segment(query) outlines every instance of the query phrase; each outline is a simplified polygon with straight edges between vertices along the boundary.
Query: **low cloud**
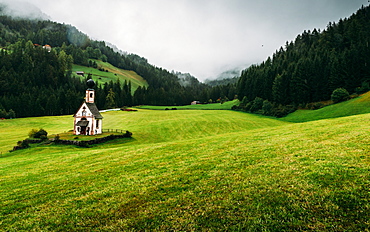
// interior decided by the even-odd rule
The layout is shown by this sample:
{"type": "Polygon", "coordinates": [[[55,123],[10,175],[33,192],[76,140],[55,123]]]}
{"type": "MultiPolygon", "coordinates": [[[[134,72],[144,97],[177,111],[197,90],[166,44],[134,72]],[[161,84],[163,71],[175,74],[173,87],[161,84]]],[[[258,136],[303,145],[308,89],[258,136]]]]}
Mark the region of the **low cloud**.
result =
{"type": "Polygon", "coordinates": [[[38,8],[34,5],[24,1],[10,0],[1,0],[0,3],[3,7],[3,14],[16,18],[37,19],[43,19],[47,20],[51,18],[44,13],[38,8]]]}

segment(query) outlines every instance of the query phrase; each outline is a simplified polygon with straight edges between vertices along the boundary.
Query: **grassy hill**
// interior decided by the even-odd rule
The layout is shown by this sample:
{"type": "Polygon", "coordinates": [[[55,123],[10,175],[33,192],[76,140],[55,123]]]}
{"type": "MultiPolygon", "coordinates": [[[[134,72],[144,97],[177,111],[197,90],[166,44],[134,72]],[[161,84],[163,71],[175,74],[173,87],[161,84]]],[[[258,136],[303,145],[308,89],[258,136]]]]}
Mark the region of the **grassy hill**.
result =
{"type": "Polygon", "coordinates": [[[85,78],[91,72],[93,79],[98,81],[101,84],[111,81],[115,82],[119,79],[123,85],[125,80],[127,81],[131,81],[132,85],[132,91],[136,90],[138,86],[148,86],[148,83],[140,76],[136,72],[120,69],[106,62],[98,60],[92,60],[97,63],[98,67],[108,71],[101,71],[92,67],[88,67],[79,65],[73,65],[72,70],[75,76],[79,76],[75,73],[78,71],[83,71],[85,74],[85,78]]]}
{"type": "Polygon", "coordinates": [[[89,148],[50,145],[9,153],[3,152],[18,140],[24,138],[29,129],[42,127],[51,133],[59,133],[73,128],[71,116],[20,119],[0,121],[2,136],[0,147],[3,153],[0,159],[0,225],[4,231],[89,231],[93,230],[114,231],[166,230],[246,231],[291,231],[302,230],[325,231],[366,231],[370,224],[370,197],[369,146],[370,114],[296,124],[233,111],[196,110],[165,111],[140,110],[136,112],[104,112],[104,127],[133,131],[133,138],[113,141],[102,145],[89,148]]]}
{"type": "Polygon", "coordinates": [[[325,107],[321,109],[317,110],[299,110],[281,119],[281,120],[285,121],[294,122],[304,122],[317,120],[331,118],[344,117],[354,115],[370,113],[370,91],[358,97],[344,102],[343,102],[325,107]]]}

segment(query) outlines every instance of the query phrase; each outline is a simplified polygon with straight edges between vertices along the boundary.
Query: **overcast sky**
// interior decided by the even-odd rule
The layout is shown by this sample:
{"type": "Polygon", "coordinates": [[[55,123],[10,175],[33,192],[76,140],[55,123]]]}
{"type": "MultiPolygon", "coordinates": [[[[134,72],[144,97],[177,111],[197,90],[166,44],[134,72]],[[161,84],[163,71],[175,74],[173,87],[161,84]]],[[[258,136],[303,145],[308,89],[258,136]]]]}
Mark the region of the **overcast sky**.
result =
{"type": "Polygon", "coordinates": [[[363,5],[369,5],[368,0],[103,0],[23,0],[34,4],[55,21],[73,25],[94,39],[107,41],[115,45],[121,50],[140,55],[148,59],[149,63],[159,67],[191,74],[201,80],[214,77],[223,71],[240,66],[246,67],[254,63],[259,63],[265,60],[288,41],[294,40],[296,36],[305,30],[320,29],[325,29],[329,21],[336,22],[341,18],[345,18],[356,12],[363,5]]]}

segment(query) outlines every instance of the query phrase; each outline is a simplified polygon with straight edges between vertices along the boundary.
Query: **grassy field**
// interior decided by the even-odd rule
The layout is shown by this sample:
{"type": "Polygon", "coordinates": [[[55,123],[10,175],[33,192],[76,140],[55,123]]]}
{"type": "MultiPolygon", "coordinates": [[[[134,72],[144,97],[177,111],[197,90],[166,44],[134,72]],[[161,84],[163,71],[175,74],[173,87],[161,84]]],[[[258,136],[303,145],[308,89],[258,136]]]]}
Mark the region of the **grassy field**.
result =
{"type": "Polygon", "coordinates": [[[0,148],[3,152],[0,161],[0,230],[7,231],[223,231],[370,231],[370,172],[369,114],[301,123],[291,123],[239,112],[212,110],[153,111],[140,109],[136,112],[115,111],[103,114],[105,128],[128,130],[133,132],[133,138],[113,141],[89,148],[50,145],[9,153],[5,153],[16,141],[25,137],[30,129],[43,127],[50,133],[58,133],[72,129],[72,116],[49,117],[0,121],[1,138],[0,148]]]}
{"type": "Polygon", "coordinates": [[[232,100],[234,101],[229,101],[222,104],[218,103],[206,104],[188,105],[182,106],[153,106],[145,105],[135,108],[143,109],[162,110],[175,108],[181,110],[225,110],[229,110],[233,107],[232,106],[239,104],[239,100],[232,100]]]}
{"type": "Polygon", "coordinates": [[[103,62],[99,60],[92,60],[96,62],[97,62],[98,66],[104,69],[104,70],[108,70],[108,72],[104,71],[100,71],[100,70],[89,67],[78,65],[73,65],[73,66],[72,70],[75,76],[79,76],[74,72],[79,71],[84,71],[86,78],[89,73],[93,74],[92,75],[92,78],[96,81],[97,81],[101,84],[111,81],[115,82],[119,79],[123,85],[125,80],[130,81],[131,81],[132,87],[132,91],[134,92],[137,88],[139,86],[148,86],[147,82],[140,76],[136,73],[133,71],[131,71],[120,69],[106,62],[103,62]]]}
{"type": "Polygon", "coordinates": [[[360,96],[351,100],[332,105],[323,108],[318,110],[299,110],[293,113],[282,119],[282,120],[292,122],[304,122],[318,120],[322,119],[344,117],[354,115],[365,114],[370,113],[370,91],[360,96]]]}

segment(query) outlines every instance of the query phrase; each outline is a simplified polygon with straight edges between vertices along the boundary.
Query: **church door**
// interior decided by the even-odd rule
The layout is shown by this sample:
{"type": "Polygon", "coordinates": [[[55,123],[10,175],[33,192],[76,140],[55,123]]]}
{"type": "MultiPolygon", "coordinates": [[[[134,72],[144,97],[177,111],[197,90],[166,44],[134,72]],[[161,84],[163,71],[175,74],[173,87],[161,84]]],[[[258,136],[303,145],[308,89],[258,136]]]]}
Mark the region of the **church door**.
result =
{"type": "Polygon", "coordinates": [[[80,134],[82,135],[86,135],[86,126],[81,126],[81,129],[80,134]]]}

